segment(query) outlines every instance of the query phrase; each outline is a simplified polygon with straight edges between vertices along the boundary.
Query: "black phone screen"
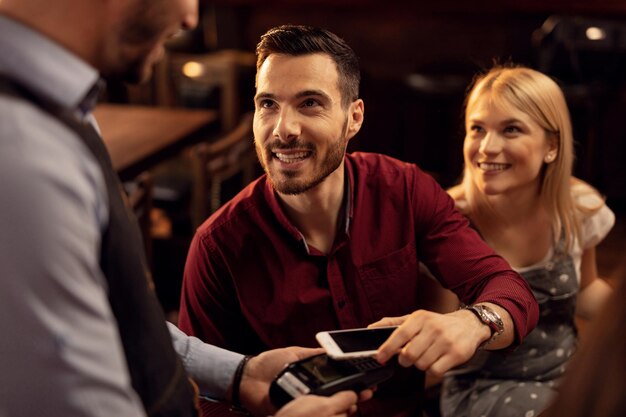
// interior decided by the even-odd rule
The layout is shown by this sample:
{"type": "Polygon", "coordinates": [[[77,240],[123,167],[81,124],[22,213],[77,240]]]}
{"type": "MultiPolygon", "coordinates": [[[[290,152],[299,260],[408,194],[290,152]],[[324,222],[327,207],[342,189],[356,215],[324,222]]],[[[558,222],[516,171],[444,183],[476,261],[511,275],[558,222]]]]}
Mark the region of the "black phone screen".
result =
{"type": "Polygon", "coordinates": [[[363,330],[363,329],[351,331],[329,332],[332,336],[333,339],[343,352],[347,353],[365,351],[377,350],[387,339],[395,329],[395,328],[375,328],[363,330]]]}

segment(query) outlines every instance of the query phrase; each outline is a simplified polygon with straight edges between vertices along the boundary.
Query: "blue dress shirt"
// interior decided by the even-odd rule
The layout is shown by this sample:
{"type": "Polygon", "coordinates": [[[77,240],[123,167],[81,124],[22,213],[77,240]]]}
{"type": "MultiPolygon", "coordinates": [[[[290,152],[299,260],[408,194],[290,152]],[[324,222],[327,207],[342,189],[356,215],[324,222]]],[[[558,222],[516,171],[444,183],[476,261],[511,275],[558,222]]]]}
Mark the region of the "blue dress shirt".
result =
{"type": "MultiPolygon", "coordinates": [[[[108,202],[103,176],[94,157],[73,131],[29,102],[0,95],[0,318],[0,416],[62,415],[69,416],[144,416],[141,402],[132,389],[116,324],[107,299],[107,284],[99,265],[100,239],[108,221],[108,202]]],[[[35,92],[89,120],[95,104],[100,77],[97,71],[68,50],[37,32],[7,17],[0,15],[0,72],[26,85],[35,92]]],[[[169,325],[175,347],[187,370],[199,385],[203,394],[222,400],[242,356],[201,342],[184,334],[173,325],[169,325]]]]}

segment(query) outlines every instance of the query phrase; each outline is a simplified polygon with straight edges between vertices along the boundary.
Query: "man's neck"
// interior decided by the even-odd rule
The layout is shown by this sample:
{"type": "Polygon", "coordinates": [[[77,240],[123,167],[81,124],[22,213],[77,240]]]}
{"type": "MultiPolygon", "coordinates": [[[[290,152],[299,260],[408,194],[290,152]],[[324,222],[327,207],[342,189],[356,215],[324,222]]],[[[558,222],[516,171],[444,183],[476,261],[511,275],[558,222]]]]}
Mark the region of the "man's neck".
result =
{"type": "Polygon", "coordinates": [[[288,217],[303,235],[308,245],[314,247],[324,253],[329,253],[331,249],[337,233],[339,214],[342,206],[344,193],[344,161],[342,164],[321,183],[312,189],[298,195],[287,195],[278,193],[278,197],[283,204],[288,217]]]}

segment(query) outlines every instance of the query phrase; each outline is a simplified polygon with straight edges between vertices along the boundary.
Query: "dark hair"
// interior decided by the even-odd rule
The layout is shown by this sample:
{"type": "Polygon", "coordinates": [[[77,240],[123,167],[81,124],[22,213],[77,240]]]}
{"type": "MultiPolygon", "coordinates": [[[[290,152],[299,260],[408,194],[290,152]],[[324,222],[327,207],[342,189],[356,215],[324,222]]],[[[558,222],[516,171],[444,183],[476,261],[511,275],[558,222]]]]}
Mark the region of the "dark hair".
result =
{"type": "Polygon", "coordinates": [[[283,25],[268,30],[262,37],[256,48],[257,62],[257,74],[264,61],[272,54],[283,54],[295,56],[317,53],[323,53],[329,55],[336,65],[339,77],[338,86],[342,96],[342,104],[346,107],[359,97],[360,70],[357,56],[344,40],[328,30],[314,27],[297,25],[283,25]]]}

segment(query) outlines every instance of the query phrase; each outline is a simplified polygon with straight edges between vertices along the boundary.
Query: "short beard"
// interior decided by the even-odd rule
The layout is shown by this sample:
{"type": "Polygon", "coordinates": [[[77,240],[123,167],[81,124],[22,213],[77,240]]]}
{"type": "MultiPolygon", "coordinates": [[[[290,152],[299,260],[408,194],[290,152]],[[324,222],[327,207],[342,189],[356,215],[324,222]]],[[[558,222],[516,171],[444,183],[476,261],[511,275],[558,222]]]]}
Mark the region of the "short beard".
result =
{"type": "Polygon", "coordinates": [[[116,78],[125,83],[132,84],[141,84],[147,81],[152,72],[145,68],[146,65],[144,56],[140,58],[127,62],[122,72],[116,78]]]}
{"type": "Polygon", "coordinates": [[[150,47],[142,53],[142,49],[154,45],[162,34],[166,24],[167,18],[162,7],[163,2],[152,0],[145,0],[137,5],[135,9],[126,16],[120,26],[119,42],[122,49],[121,56],[118,57],[120,61],[120,68],[111,77],[132,84],[138,84],[147,81],[152,71],[147,66],[148,57],[151,52],[150,47]],[[133,51],[131,57],[129,51],[133,51]]]}
{"type": "MultiPolygon", "coordinates": [[[[268,162],[263,159],[263,154],[257,141],[255,140],[257,156],[266,173],[267,178],[274,190],[281,194],[288,195],[296,195],[304,193],[312,189],[320,184],[342,164],[345,155],[347,140],[347,129],[348,119],[346,117],[341,134],[341,139],[329,147],[328,153],[319,171],[313,173],[311,179],[296,180],[293,174],[288,171],[282,174],[288,178],[277,182],[270,171],[268,162]]],[[[276,141],[267,143],[264,147],[265,153],[269,158],[273,158],[271,149],[307,149],[312,153],[311,158],[317,154],[314,145],[296,140],[288,145],[276,146],[276,141]]]]}

